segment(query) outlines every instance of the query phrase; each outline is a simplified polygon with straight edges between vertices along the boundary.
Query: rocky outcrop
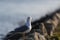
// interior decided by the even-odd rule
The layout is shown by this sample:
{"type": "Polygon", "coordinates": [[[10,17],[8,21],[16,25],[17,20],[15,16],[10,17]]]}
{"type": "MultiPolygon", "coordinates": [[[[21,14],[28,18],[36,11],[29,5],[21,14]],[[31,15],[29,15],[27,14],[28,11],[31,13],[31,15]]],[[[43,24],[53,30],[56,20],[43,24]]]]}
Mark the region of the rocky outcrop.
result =
{"type": "Polygon", "coordinates": [[[23,36],[23,34],[19,32],[13,31],[9,32],[5,38],[4,40],[9,40],[7,39],[12,40],[16,40],[20,39],[21,40],[22,39],[27,40],[31,40],[29,39],[33,40],[37,40],[35,39],[40,40],[40,39],[43,40],[43,39],[46,40],[45,37],[46,35],[47,37],[47,33],[43,23],[39,24],[39,27],[38,24],[36,25],[38,28],[36,29],[32,29],[31,32],[30,32],[24,35],[26,36],[23,36]]]}
{"type": "Polygon", "coordinates": [[[60,19],[60,9],[50,14],[46,15],[46,16],[39,19],[33,22],[32,23],[32,30],[28,33],[23,35],[22,33],[18,32],[15,31],[15,30],[8,33],[6,36],[4,40],[9,40],[7,39],[12,40],[19,40],[17,39],[22,40],[49,40],[49,36],[53,36],[54,31],[57,27],[59,23],[60,19]],[[24,35],[25,35],[25,36],[24,37],[24,35]]]}
{"type": "MultiPolygon", "coordinates": [[[[13,36],[11,36],[9,37],[8,35],[7,38],[5,38],[4,40],[46,40],[46,38],[44,37],[44,35],[41,35],[40,33],[37,32],[30,32],[29,34],[25,34],[25,36],[23,36],[22,34],[16,33],[15,35],[14,34],[12,34],[13,36]],[[19,38],[18,38],[19,37],[19,38]]],[[[11,34],[10,34],[11,35],[11,34]]]]}

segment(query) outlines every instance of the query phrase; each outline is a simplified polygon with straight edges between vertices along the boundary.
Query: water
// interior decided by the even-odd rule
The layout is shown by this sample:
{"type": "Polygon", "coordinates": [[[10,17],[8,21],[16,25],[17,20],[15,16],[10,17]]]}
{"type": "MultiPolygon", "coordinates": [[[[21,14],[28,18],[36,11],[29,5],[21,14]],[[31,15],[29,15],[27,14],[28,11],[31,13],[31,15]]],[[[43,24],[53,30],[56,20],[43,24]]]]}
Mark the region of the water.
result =
{"type": "Polygon", "coordinates": [[[23,1],[25,0],[0,0],[0,34],[4,34],[0,36],[0,37],[4,37],[2,36],[5,35],[9,32],[13,30],[17,27],[19,26],[18,23],[19,22],[23,23],[21,22],[25,23],[22,21],[27,20],[25,19],[29,16],[32,16],[33,18],[33,20],[40,18],[42,17],[40,16],[44,16],[49,12],[51,12],[58,8],[60,5],[60,0],[43,0],[37,1],[39,0],[35,1],[33,0],[29,0],[23,1]]]}

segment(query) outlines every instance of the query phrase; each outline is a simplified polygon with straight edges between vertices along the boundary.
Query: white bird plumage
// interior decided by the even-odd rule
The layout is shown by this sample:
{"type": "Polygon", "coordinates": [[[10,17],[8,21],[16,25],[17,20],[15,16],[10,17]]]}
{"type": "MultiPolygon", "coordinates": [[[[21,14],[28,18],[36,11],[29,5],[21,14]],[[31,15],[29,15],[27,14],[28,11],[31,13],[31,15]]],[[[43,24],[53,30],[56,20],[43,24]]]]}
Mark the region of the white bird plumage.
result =
{"type": "Polygon", "coordinates": [[[24,32],[30,32],[32,28],[31,22],[32,18],[31,16],[27,18],[27,20],[26,25],[29,29],[24,32]]]}

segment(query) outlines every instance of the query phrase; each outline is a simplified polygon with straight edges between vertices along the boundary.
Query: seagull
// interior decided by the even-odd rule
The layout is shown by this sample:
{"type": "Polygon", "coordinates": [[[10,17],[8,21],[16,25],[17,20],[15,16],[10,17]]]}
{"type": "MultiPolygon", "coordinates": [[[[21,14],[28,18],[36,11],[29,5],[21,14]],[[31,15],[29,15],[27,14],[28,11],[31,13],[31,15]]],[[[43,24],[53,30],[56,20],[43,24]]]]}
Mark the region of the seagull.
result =
{"type": "Polygon", "coordinates": [[[16,32],[27,33],[31,31],[32,27],[31,23],[32,17],[31,16],[27,18],[25,25],[15,29],[16,32]]]}
{"type": "Polygon", "coordinates": [[[31,31],[32,27],[31,23],[32,17],[31,16],[27,18],[25,25],[20,27],[20,28],[15,29],[16,32],[19,32],[23,34],[23,39],[25,39],[25,33],[29,33],[31,31]]]}
{"type": "Polygon", "coordinates": [[[13,34],[8,37],[8,38],[12,37],[17,34],[23,34],[22,37],[23,35],[23,40],[25,40],[25,34],[30,32],[32,28],[31,22],[32,18],[31,16],[27,18],[26,23],[22,26],[19,27],[14,30],[16,33],[13,34]]]}

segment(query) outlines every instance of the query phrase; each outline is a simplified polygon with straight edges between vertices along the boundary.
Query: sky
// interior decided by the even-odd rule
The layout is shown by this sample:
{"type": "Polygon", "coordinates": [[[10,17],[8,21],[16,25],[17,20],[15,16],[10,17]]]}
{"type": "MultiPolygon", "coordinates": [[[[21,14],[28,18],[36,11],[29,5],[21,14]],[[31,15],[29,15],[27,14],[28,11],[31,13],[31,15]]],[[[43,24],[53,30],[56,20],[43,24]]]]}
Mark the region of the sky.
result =
{"type": "Polygon", "coordinates": [[[60,0],[0,0],[0,32],[1,30],[0,34],[3,33],[4,34],[9,32],[10,31],[11,31],[17,27],[18,27],[17,23],[18,25],[18,22],[26,20],[26,19],[28,16],[32,16],[33,20],[40,18],[43,16],[45,16],[48,12],[52,12],[58,8],[60,7],[60,0]]]}

